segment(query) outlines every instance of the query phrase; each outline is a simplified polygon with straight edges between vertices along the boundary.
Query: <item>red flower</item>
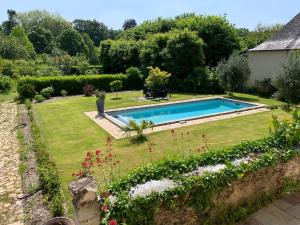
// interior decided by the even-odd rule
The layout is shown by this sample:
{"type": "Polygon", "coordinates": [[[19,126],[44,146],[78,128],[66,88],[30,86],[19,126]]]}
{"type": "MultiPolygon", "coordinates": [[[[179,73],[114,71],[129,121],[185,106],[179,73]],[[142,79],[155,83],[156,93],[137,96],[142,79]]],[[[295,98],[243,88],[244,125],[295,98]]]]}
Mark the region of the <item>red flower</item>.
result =
{"type": "Polygon", "coordinates": [[[85,162],[83,162],[82,165],[83,168],[86,168],[87,167],[87,163],[85,162]]]}
{"type": "Polygon", "coordinates": [[[113,156],[110,152],[108,155],[108,158],[112,158],[113,156]]]}
{"type": "Polygon", "coordinates": [[[96,158],[96,160],[97,164],[101,164],[101,159],[100,158],[96,158]]]}
{"type": "Polygon", "coordinates": [[[94,166],[94,163],[92,162],[91,161],[89,166],[92,167],[94,166]]]}
{"type": "Polygon", "coordinates": [[[108,206],[106,204],[102,206],[101,209],[103,212],[107,212],[108,210],[108,206]]]}
{"type": "Polygon", "coordinates": [[[117,225],[117,221],[115,220],[111,220],[109,223],[109,225],[117,225]]]}
{"type": "Polygon", "coordinates": [[[96,155],[100,155],[101,154],[101,150],[96,150],[96,155]]]}

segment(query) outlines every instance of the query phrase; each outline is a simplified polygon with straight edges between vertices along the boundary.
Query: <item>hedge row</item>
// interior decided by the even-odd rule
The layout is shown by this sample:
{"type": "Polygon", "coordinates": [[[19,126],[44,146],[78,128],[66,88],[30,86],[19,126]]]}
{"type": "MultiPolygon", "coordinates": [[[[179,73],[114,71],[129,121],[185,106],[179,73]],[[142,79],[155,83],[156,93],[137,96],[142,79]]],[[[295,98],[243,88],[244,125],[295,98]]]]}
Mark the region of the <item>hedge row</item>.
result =
{"type": "Polygon", "coordinates": [[[70,95],[83,94],[83,87],[88,84],[93,85],[95,89],[106,91],[110,91],[110,85],[109,85],[112,81],[119,80],[123,81],[123,90],[139,89],[142,85],[142,80],[137,80],[129,79],[127,75],[121,74],[116,74],[114,75],[90,75],[68,76],[59,76],[37,77],[24,77],[19,79],[18,84],[18,88],[24,84],[30,84],[35,87],[35,91],[40,92],[44,88],[52,86],[54,89],[54,95],[60,95],[61,90],[66,90],[70,95]]]}
{"type": "Polygon", "coordinates": [[[36,160],[37,158],[39,180],[40,186],[46,198],[46,201],[48,204],[53,216],[60,216],[64,215],[63,198],[61,191],[61,184],[58,171],[56,165],[51,159],[49,155],[46,151],[46,148],[41,138],[40,133],[39,127],[38,127],[34,118],[34,115],[30,109],[28,113],[31,123],[30,126],[32,138],[32,145],[35,152],[36,160]]]}

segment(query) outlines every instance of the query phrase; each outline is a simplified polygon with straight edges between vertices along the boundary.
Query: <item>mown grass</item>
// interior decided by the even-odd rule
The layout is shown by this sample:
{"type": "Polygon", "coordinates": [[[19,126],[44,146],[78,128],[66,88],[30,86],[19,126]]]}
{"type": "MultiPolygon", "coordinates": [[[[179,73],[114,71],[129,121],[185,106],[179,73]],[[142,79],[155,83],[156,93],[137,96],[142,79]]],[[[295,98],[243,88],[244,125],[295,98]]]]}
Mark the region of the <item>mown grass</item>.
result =
{"type": "MultiPolygon", "coordinates": [[[[68,185],[72,180],[72,172],[78,171],[84,158],[86,152],[105,148],[105,141],[109,134],[84,115],[84,112],[96,110],[95,101],[95,97],[67,97],[56,100],[34,105],[33,108],[36,114],[37,122],[40,128],[41,134],[47,150],[53,160],[56,164],[59,171],[61,181],[64,194],[70,206],[70,197],[68,193],[68,185]]],[[[268,134],[270,120],[272,113],[281,117],[288,117],[288,114],[280,110],[271,111],[260,113],[229,119],[186,127],[175,129],[179,133],[190,133],[190,144],[192,149],[196,149],[201,143],[201,135],[206,133],[207,139],[208,150],[218,150],[228,147],[246,140],[253,140],[261,138],[268,134]]],[[[157,160],[164,157],[173,156],[178,153],[178,149],[169,130],[147,135],[148,141],[141,144],[133,144],[130,138],[118,140],[113,140],[114,150],[120,160],[120,175],[125,174],[131,171],[138,166],[142,166],[150,162],[150,160],[157,160]],[[148,151],[149,143],[153,144],[153,151],[150,156],[148,151]]],[[[116,96],[108,94],[106,98],[106,109],[149,104],[155,103],[155,101],[146,100],[141,100],[142,92],[137,91],[133,92],[125,92],[119,95],[120,99],[116,100],[111,100],[116,96]]],[[[247,94],[235,94],[234,98],[271,105],[278,105],[283,103],[270,99],[266,99],[247,94]]],[[[171,101],[175,101],[187,99],[208,97],[210,95],[177,94],[172,94],[171,101]]]]}

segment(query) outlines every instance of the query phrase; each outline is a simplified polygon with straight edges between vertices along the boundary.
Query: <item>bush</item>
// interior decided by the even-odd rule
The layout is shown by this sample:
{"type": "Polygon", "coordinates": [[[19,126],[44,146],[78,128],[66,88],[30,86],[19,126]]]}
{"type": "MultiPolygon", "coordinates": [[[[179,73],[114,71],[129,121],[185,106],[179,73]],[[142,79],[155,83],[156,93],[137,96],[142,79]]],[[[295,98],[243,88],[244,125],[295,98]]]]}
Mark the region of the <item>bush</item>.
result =
{"type": "Polygon", "coordinates": [[[60,92],[63,97],[65,97],[69,94],[68,93],[66,90],[61,90],[61,92],[60,92]]]}
{"type": "Polygon", "coordinates": [[[7,92],[11,89],[11,79],[8,77],[0,76],[0,92],[8,93],[7,92]]]}
{"type": "Polygon", "coordinates": [[[34,97],[35,93],[35,86],[29,83],[19,83],[17,89],[18,92],[21,98],[27,98],[32,99],[34,97]]]}
{"type": "MultiPolygon", "coordinates": [[[[132,82],[126,75],[120,74],[116,74],[114,75],[91,75],[69,76],[59,76],[37,77],[23,77],[18,80],[18,91],[20,96],[24,96],[19,91],[20,87],[21,87],[25,84],[29,84],[33,86],[36,91],[40,92],[44,88],[51,86],[54,88],[53,96],[59,96],[62,89],[67,91],[70,95],[81,94],[83,93],[83,87],[87,84],[93,85],[95,89],[106,91],[110,90],[109,84],[113,81],[117,80],[121,80],[123,83],[123,89],[128,90],[136,88],[132,82]]],[[[34,97],[34,91],[33,94],[34,97]]]]}
{"type": "Polygon", "coordinates": [[[262,80],[256,80],[253,85],[252,85],[248,88],[248,92],[252,93],[257,94],[260,96],[265,97],[270,97],[275,93],[276,89],[272,83],[271,79],[270,78],[266,78],[262,80]]]}
{"type": "Polygon", "coordinates": [[[2,67],[2,71],[1,71],[3,75],[7,76],[12,77],[14,73],[13,63],[10,61],[4,61],[2,67]]]}
{"type": "Polygon", "coordinates": [[[49,99],[54,92],[54,90],[52,86],[50,87],[49,87],[42,89],[40,93],[45,99],[49,99]]]}
{"type": "Polygon", "coordinates": [[[231,95],[233,91],[243,91],[246,83],[250,75],[250,70],[248,64],[247,58],[245,56],[235,55],[231,55],[227,61],[221,61],[218,66],[217,69],[217,73],[220,79],[221,83],[225,90],[229,92],[230,96],[231,95]]]}
{"type": "Polygon", "coordinates": [[[45,97],[43,95],[36,93],[34,97],[34,100],[39,103],[45,101],[45,97]]]}
{"type": "Polygon", "coordinates": [[[141,71],[136,67],[131,67],[126,70],[126,74],[128,78],[131,82],[136,88],[137,89],[139,89],[143,87],[143,75],[141,71]]]}
{"type": "Polygon", "coordinates": [[[27,98],[28,99],[25,99],[24,103],[27,110],[30,110],[32,107],[32,101],[31,100],[27,98]]]}
{"type": "Polygon", "coordinates": [[[112,92],[121,90],[122,88],[122,81],[121,80],[118,80],[114,81],[110,83],[110,87],[112,91],[112,92]]]}
{"type": "Polygon", "coordinates": [[[88,84],[84,86],[83,90],[84,96],[89,97],[87,96],[92,96],[94,91],[94,87],[95,86],[88,84]]]}
{"type": "Polygon", "coordinates": [[[300,101],[300,51],[295,51],[290,54],[287,61],[283,66],[283,67],[278,76],[275,80],[274,83],[275,86],[278,90],[276,94],[279,99],[287,101],[293,103],[299,103],[300,101]]]}
{"type": "Polygon", "coordinates": [[[167,87],[169,82],[169,78],[171,77],[171,74],[167,72],[163,71],[162,71],[158,68],[148,67],[149,71],[149,75],[146,79],[146,85],[153,90],[158,90],[162,88],[166,88],[167,87]]]}

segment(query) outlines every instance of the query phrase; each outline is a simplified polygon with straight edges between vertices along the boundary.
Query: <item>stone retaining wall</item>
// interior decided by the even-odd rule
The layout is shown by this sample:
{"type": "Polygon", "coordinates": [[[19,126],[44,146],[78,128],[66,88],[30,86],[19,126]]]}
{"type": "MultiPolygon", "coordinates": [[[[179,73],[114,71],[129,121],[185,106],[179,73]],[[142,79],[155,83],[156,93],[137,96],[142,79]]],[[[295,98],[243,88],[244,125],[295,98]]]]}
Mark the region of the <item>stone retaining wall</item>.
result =
{"type": "MultiPolygon", "coordinates": [[[[297,157],[285,163],[280,163],[271,168],[261,169],[245,176],[239,180],[233,182],[226,187],[220,192],[213,197],[214,206],[212,208],[208,209],[213,218],[216,218],[215,224],[217,225],[218,216],[228,209],[234,208],[243,205],[248,202],[254,200],[265,193],[276,192],[282,188],[286,178],[290,178],[296,181],[300,180],[300,157],[297,157]]],[[[75,206],[75,212],[77,224],[84,225],[98,225],[99,221],[99,204],[95,194],[96,192],[95,181],[92,179],[83,178],[85,180],[72,182],[70,186],[73,198],[73,202],[75,206]]],[[[154,215],[155,225],[197,225],[201,224],[201,219],[194,208],[189,207],[185,204],[188,200],[190,196],[187,196],[182,199],[182,205],[175,210],[171,210],[163,207],[154,215]]]]}

